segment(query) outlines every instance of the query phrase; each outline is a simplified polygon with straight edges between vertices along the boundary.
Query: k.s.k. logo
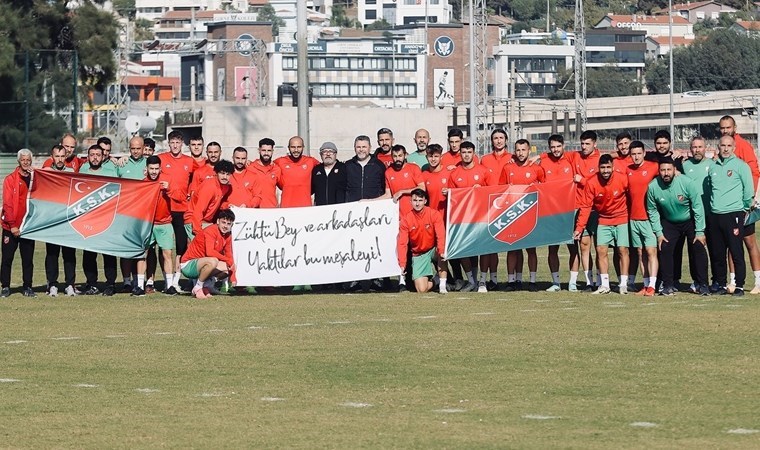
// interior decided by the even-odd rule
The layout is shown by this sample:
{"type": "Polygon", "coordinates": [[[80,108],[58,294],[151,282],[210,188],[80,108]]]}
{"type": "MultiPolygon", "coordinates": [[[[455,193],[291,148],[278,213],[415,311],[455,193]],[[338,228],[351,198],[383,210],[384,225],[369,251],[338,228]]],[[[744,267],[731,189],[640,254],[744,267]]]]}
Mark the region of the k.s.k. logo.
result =
{"type": "Polygon", "coordinates": [[[67,219],[74,230],[86,239],[102,233],[110,228],[116,215],[121,189],[120,183],[98,181],[78,178],[72,178],[69,191],[69,196],[67,204],[67,219]]]}
{"type": "Polygon", "coordinates": [[[489,199],[488,222],[489,233],[493,238],[511,245],[528,236],[536,226],[538,217],[538,193],[535,187],[526,187],[520,192],[506,192],[499,194],[491,194],[489,199]]]}

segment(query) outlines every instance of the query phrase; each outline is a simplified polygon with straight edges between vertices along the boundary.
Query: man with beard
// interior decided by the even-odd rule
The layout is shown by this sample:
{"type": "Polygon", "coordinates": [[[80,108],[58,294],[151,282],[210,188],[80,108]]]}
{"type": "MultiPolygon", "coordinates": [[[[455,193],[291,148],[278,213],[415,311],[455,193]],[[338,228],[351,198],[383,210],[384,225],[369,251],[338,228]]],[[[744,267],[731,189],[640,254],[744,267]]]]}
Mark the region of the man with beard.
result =
{"type": "Polygon", "coordinates": [[[252,171],[247,170],[248,161],[247,154],[247,150],[243,147],[236,147],[233,151],[233,162],[234,170],[230,177],[229,183],[231,187],[231,191],[226,201],[221,207],[228,208],[232,206],[244,208],[258,208],[261,202],[261,185],[258,175],[252,171]]]}
{"type": "MultiPolygon", "coordinates": [[[[570,180],[577,184],[576,178],[578,167],[575,162],[578,153],[572,152],[566,152],[564,148],[564,138],[558,134],[548,137],[549,151],[540,155],[540,164],[545,173],[546,182],[570,180]]],[[[553,282],[546,292],[559,292],[561,288],[559,272],[560,266],[558,253],[560,245],[551,245],[548,249],[548,264],[553,282]]],[[[569,266],[570,276],[568,286],[568,291],[577,292],[577,280],[579,268],[579,259],[578,248],[574,240],[567,244],[569,256],[569,266]]],[[[576,192],[575,208],[579,208],[579,199],[576,192]]]]}
{"type": "Polygon", "coordinates": [[[719,139],[719,158],[715,161],[708,174],[708,184],[710,188],[710,213],[707,220],[709,251],[713,277],[719,286],[716,293],[723,294],[733,291],[734,296],[744,296],[743,288],[746,275],[746,268],[744,258],[743,237],[744,221],[747,211],[754,207],[753,202],[754,193],[751,170],[748,165],[734,154],[735,143],[733,137],[727,134],[719,139]],[[735,268],[735,283],[726,284],[726,251],[729,251],[735,268]]]}
{"type": "MultiPolygon", "coordinates": [[[[74,172],[78,172],[81,163],[80,159],[76,155],[77,140],[71,133],[67,133],[62,137],[60,146],[65,150],[65,166],[71,168],[74,172]]],[[[51,157],[43,162],[42,168],[50,168],[54,163],[53,158],[51,157]]]]}
{"type": "MultiPolygon", "coordinates": [[[[430,207],[439,211],[445,220],[446,214],[448,185],[448,181],[451,171],[444,167],[442,160],[443,150],[441,146],[437,144],[430,144],[427,149],[427,159],[428,163],[425,168],[421,173],[423,181],[425,185],[425,189],[428,194],[430,207]]],[[[457,147],[457,154],[459,150],[457,147]]]]}
{"type": "Polygon", "coordinates": [[[289,154],[281,157],[275,160],[275,164],[280,168],[281,174],[276,185],[281,189],[281,197],[280,208],[312,206],[311,192],[311,174],[314,167],[319,164],[318,160],[310,156],[303,155],[304,147],[304,143],[302,137],[294,136],[288,141],[288,148],[289,154]]]}
{"type": "Polygon", "coordinates": [[[628,254],[629,239],[627,198],[628,182],[626,175],[613,171],[613,160],[611,154],[600,155],[598,173],[588,179],[584,188],[584,199],[581,205],[578,221],[574,234],[574,239],[579,239],[588,221],[592,208],[598,212],[599,220],[597,231],[596,251],[601,284],[593,294],[610,294],[610,287],[608,269],[608,256],[607,252],[610,245],[616,247],[620,254],[620,294],[627,294],[628,254]]]}
{"type": "MultiPolygon", "coordinates": [[[[382,162],[370,154],[371,139],[365,135],[355,137],[354,144],[355,156],[345,163],[346,177],[346,202],[384,198],[386,190],[385,175],[386,167],[382,162]]],[[[361,289],[367,292],[373,284],[372,280],[362,280],[349,283],[347,288],[351,290],[361,289]]],[[[377,279],[374,283],[375,287],[384,287],[377,279]]],[[[403,283],[399,289],[406,288],[403,283]]],[[[386,285],[390,282],[386,280],[386,285]]]]}
{"type": "Polygon", "coordinates": [[[406,148],[402,145],[396,143],[391,150],[393,161],[392,165],[386,169],[385,173],[386,185],[386,196],[393,199],[399,205],[400,217],[411,211],[412,207],[411,202],[411,191],[417,188],[425,190],[425,184],[422,178],[422,174],[419,166],[412,164],[408,164],[406,160],[407,154],[406,148]]]}
{"type": "MultiPolygon", "coordinates": [[[[504,166],[512,159],[512,155],[506,151],[508,143],[508,137],[506,132],[501,129],[494,129],[491,134],[491,143],[492,151],[481,158],[480,164],[490,170],[495,182],[497,182],[504,166]]],[[[494,253],[481,256],[481,271],[486,270],[490,273],[490,279],[486,284],[488,291],[494,291],[498,289],[498,254],[494,253]]],[[[522,276],[520,273],[520,279],[514,283],[521,284],[522,280],[522,276]]],[[[484,274],[481,272],[481,279],[484,274]]]]}
{"type": "MultiPolygon", "coordinates": [[[[712,158],[707,157],[707,148],[705,139],[699,135],[691,139],[690,144],[690,151],[692,156],[687,159],[683,162],[684,175],[693,180],[695,189],[700,193],[703,212],[702,214],[706,222],[709,211],[710,188],[707,182],[707,177],[714,162],[712,158]]],[[[694,265],[695,255],[693,255],[691,246],[689,246],[689,267],[692,280],[696,279],[696,275],[694,265]]],[[[693,282],[689,289],[694,293],[698,293],[698,288],[693,282]]],[[[716,292],[719,287],[716,282],[713,287],[716,292]]],[[[709,242],[706,247],[709,248],[709,242]]]]}
{"type": "MultiPolygon", "coordinates": [[[[57,280],[59,272],[59,255],[62,254],[64,271],[65,292],[67,296],[74,296],[77,294],[75,289],[76,263],[76,256],[75,249],[50,243],[46,243],[45,267],[47,283],[47,292],[49,296],[54,297],[58,296],[58,291],[57,280]]],[[[67,165],[66,158],[66,151],[62,145],[56,145],[52,147],[50,160],[53,163],[46,170],[65,172],[75,172],[73,168],[67,165]]]]}
{"type": "MultiPolygon", "coordinates": [[[[527,162],[531,147],[529,141],[525,139],[519,139],[515,144],[515,150],[511,162],[503,166],[499,179],[499,184],[506,185],[528,185],[545,182],[545,174],[543,168],[539,165],[534,165],[527,162]]],[[[516,282],[518,272],[522,278],[523,256],[521,249],[507,252],[507,269],[508,279],[507,290],[519,290],[520,286],[516,282]]],[[[537,292],[538,288],[536,284],[537,256],[535,248],[527,248],[529,273],[530,281],[528,291],[537,292]]]]}
{"type": "MultiPolygon", "coordinates": [[[[218,142],[212,141],[206,146],[206,156],[205,163],[193,171],[193,175],[188,188],[188,192],[191,198],[197,190],[198,188],[206,179],[215,177],[214,166],[221,158],[221,146],[218,142]]],[[[186,217],[186,223],[189,223],[189,217],[186,217]]]]}
{"type": "Polygon", "coordinates": [[[26,212],[26,198],[30,187],[32,168],[32,152],[28,149],[21,149],[17,154],[18,167],[6,177],[3,184],[2,201],[2,235],[0,271],[0,297],[10,297],[10,291],[11,273],[16,250],[20,250],[23,288],[22,294],[26,297],[37,297],[33,290],[34,255],[35,241],[20,237],[20,227],[26,212]]]}
{"type": "MultiPolygon", "coordinates": [[[[658,164],[644,160],[645,155],[644,144],[640,141],[635,141],[630,144],[630,155],[633,162],[627,166],[625,173],[628,179],[629,191],[629,216],[631,245],[629,252],[633,251],[638,255],[643,265],[643,272],[644,285],[637,295],[654,296],[657,278],[658,268],[657,242],[648,215],[646,207],[646,195],[651,181],[657,177],[658,171],[658,164]]],[[[635,270],[629,266],[629,278],[635,277],[635,270]]]]}
{"type": "Polygon", "coordinates": [[[614,156],[613,166],[615,170],[625,174],[628,165],[633,163],[630,153],[630,145],[633,140],[629,132],[618,133],[615,139],[616,143],[616,153],[612,156],[614,156]]]}
{"type": "Polygon", "coordinates": [[[645,155],[645,160],[657,163],[661,159],[670,157],[674,162],[676,170],[680,173],[683,173],[682,160],[683,162],[684,156],[679,152],[674,152],[672,148],[672,138],[670,134],[667,130],[660,130],[655,133],[654,142],[655,150],[647,152],[645,155]]]}
{"type": "Polygon", "coordinates": [[[426,150],[430,140],[429,132],[425,129],[418,129],[415,133],[414,139],[416,148],[416,151],[407,156],[407,162],[415,164],[422,169],[427,162],[426,150]]]}
{"type": "Polygon", "coordinates": [[[150,138],[145,138],[144,141],[143,155],[147,158],[154,155],[156,146],[156,143],[154,139],[150,138]]]}
{"type": "MultiPolygon", "coordinates": [[[[477,164],[474,159],[475,149],[475,145],[471,142],[465,141],[460,145],[461,164],[454,169],[451,173],[448,184],[448,188],[467,188],[493,185],[498,181],[498,177],[491,172],[491,170],[481,164],[477,164]]],[[[461,288],[462,293],[472,291],[476,288],[473,272],[473,264],[469,258],[459,259],[468,281],[466,285],[461,288]]],[[[477,291],[485,294],[488,290],[486,283],[488,255],[480,256],[480,280],[477,285],[477,291]]]]}
{"type": "MultiPolygon", "coordinates": [[[[577,166],[575,178],[574,179],[578,187],[576,191],[576,205],[580,205],[584,200],[585,195],[584,191],[587,181],[594,178],[598,170],[599,164],[600,152],[596,147],[597,135],[594,131],[586,130],[580,135],[581,150],[576,155],[575,161],[577,166]]],[[[598,214],[597,210],[592,210],[589,218],[585,225],[580,238],[580,251],[581,263],[584,268],[584,273],[586,280],[586,285],[585,292],[591,292],[594,290],[595,282],[593,275],[593,259],[591,255],[591,249],[593,241],[592,235],[595,237],[598,223],[598,214]]]]}
{"type": "MultiPolygon", "coordinates": [[[[103,176],[117,177],[116,170],[115,164],[103,165],[104,152],[101,146],[96,144],[92,146],[88,149],[88,162],[81,167],[80,173],[103,176]]],[[[86,280],[86,284],[83,290],[84,295],[95,295],[99,293],[97,286],[98,275],[97,258],[97,254],[93,252],[84,250],[82,258],[82,266],[86,280]]],[[[103,296],[113,296],[115,293],[115,286],[117,274],[117,262],[115,256],[103,254],[104,273],[106,278],[106,286],[103,291],[103,296]]]]}
{"type": "Polygon", "coordinates": [[[391,149],[394,144],[393,132],[387,128],[382,128],[378,130],[377,135],[378,147],[374,153],[374,157],[383,162],[386,167],[388,167],[392,164],[391,149]]]}
{"type": "MultiPolygon", "coordinates": [[[[751,170],[753,183],[753,192],[757,192],[760,170],[755,152],[751,144],[736,132],[736,123],[732,116],[725,116],[720,119],[719,124],[720,131],[722,136],[730,136],[734,138],[735,144],[735,148],[734,152],[737,157],[747,163],[751,170]]],[[[749,255],[750,265],[753,272],[755,284],[750,294],[760,294],[760,249],[755,238],[755,223],[743,227],[743,241],[749,255]]],[[[729,271],[731,280],[735,279],[735,273],[732,260],[733,259],[729,258],[729,271]]]]}
{"type": "Polygon", "coordinates": [[[262,199],[260,206],[262,208],[276,208],[278,204],[276,192],[276,187],[281,174],[281,170],[272,160],[275,143],[271,138],[262,138],[258,144],[259,158],[254,161],[248,166],[248,170],[252,171],[259,174],[259,179],[261,183],[262,199]]]}
{"type": "Polygon", "coordinates": [[[325,142],[320,147],[320,155],[322,159],[322,163],[316,166],[312,172],[312,193],[314,196],[314,205],[318,206],[340,204],[345,202],[346,186],[346,175],[345,164],[337,160],[337,148],[335,144],[331,142],[325,142]]]}
{"type": "Polygon", "coordinates": [[[660,263],[663,285],[662,295],[674,295],[676,291],[674,287],[674,258],[675,244],[682,235],[687,241],[691,251],[690,265],[695,269],[695,280],[696,291],[701,295],[709,295],[707,283],[707,259],[704,210],[699,183],[686,176],[676,176],[674,162],[664,157],[659,163],[659,176],[649,183],[646,195],[646,209],[661,252],[660,263]]]}

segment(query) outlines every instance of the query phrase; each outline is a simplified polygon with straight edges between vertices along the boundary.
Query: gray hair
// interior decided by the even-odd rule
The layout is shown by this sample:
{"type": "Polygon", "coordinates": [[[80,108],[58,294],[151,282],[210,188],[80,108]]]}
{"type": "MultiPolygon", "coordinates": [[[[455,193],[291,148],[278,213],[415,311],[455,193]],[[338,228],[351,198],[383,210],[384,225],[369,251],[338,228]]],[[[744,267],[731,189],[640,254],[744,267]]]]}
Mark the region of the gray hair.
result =
{"type": "Polygon", "coordinates": [[[354,142],[354,146],[360,141],[365,141],[371,145],[371,139],[366,135],[360,135],[356,137],[354,142]]]}
{"type": "Polygon", "coordinates": [[[22,156],[27,156],[31,158],[33,158],[33,154],[31,150],[27,148],[23,148],[18,151],[17,156],[17,161],[21,161],[22,156]]]}

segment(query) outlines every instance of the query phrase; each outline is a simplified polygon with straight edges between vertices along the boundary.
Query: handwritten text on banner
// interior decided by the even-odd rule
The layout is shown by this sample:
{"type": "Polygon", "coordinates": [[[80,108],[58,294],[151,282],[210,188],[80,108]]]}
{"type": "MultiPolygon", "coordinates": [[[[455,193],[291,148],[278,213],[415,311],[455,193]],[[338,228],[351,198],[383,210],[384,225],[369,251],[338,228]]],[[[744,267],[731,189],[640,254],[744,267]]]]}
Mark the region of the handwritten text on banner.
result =
{"type": "Polygon", "coordinates": [[[396,275],[399,271],[396,253],[396,242],[398,231],[398,206],[391,199],[326,206],[297,208],[265,209],[234,208],[236,220],[232,232],[237,284],[241,286],[280,286],[333,283],[375,278],[396,275]]]}

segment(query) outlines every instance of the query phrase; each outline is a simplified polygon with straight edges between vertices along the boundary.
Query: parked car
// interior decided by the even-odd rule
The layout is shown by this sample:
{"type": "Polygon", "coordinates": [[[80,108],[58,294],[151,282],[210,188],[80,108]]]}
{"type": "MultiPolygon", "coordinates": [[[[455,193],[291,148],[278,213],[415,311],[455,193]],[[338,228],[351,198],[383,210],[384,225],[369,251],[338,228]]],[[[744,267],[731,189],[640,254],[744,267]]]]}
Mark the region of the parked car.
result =
{"type": "Polygon", "coordinates": [[[703,97],[708,95],[708,92],[701,91],[697,90],[692,90],[694,91],[687,91],[682,93],[681,96],[684,97],[703,97]]]}

